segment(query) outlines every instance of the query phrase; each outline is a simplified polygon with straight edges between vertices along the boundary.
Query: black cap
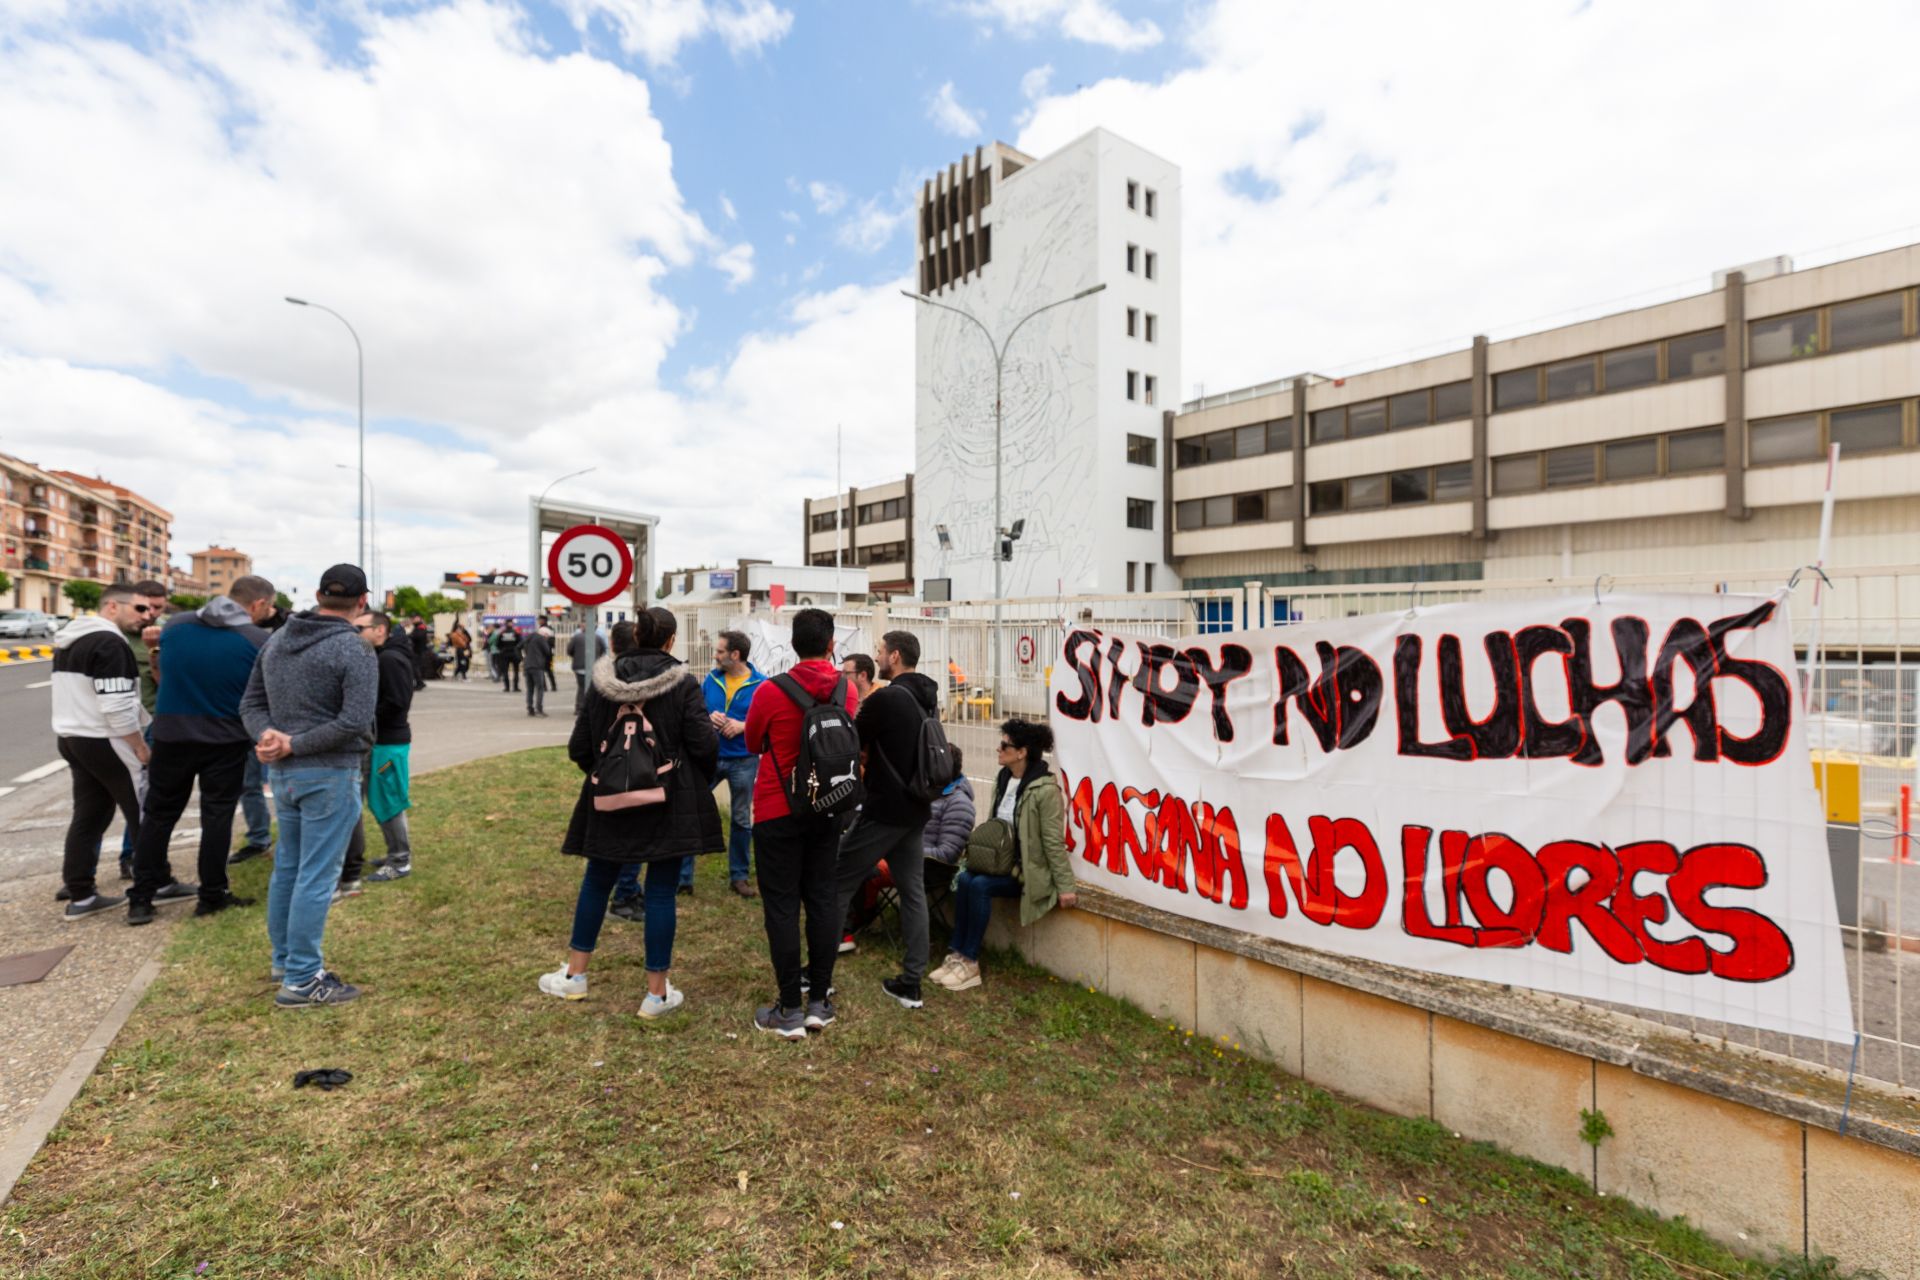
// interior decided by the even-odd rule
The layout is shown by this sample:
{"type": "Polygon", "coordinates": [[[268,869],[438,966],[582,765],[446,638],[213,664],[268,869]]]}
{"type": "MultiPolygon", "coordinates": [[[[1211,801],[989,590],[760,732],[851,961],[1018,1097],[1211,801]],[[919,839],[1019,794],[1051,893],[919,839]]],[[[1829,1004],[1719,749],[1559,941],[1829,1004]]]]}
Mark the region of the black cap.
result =
{"type": "Polygon", "coordinates": [[[357,565],[343,563],[334,565],[322,574],[317,594],[324,597],[355,599],[368,593],[368,584],[364,573],[357,565]]]}

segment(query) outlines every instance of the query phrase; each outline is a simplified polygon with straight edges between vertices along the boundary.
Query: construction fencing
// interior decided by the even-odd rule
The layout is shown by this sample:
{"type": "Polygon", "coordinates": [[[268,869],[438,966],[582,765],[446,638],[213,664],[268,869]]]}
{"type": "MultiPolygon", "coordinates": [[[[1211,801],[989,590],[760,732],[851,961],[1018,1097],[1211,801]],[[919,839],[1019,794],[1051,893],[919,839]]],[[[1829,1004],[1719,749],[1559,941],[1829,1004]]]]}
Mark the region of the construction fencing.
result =
{"type": "MultiPolygon", "coordinates": [[[[911,630],[922,643],[921,672],[942,678],[943,714],[967,745],[971,775],[985,775],[991,724],[1008,717],[1045,718],[1052,662],[1070,629],[1089,626],[1115,635],[1187,636],[1411,610],[1441,604],[1568,597],[1603,598],[1612,591],[1782,595],[1793,627],[1815,770],[1828,809],[1829,843],[1860,1043],[1856,1065],[1844,1047],[1638,1009],[1624,1011],[1714,1039],[1845,1069],[1906,1087],[1920,1078],[1920,841],[1915,840],[1916,732],[1920,717],[1920,564],[1857,569],[1742,571],[1585,578],[1272,587],[1251,581],[1242,587],[1104,597],[1051,597],[927,604],[911,601],[838,610],[839,653],[871,652],[876,638],[891,629],[911,630]]],[[[682,655],[695,666],[711,664],[714,637],[736,627],[767,637],[783,633],[796,609],[747,611],[741,602],[678,606],[682,655]]],[[[784,668],[778,654],[754,653],[763,670],[784,668]]]]}

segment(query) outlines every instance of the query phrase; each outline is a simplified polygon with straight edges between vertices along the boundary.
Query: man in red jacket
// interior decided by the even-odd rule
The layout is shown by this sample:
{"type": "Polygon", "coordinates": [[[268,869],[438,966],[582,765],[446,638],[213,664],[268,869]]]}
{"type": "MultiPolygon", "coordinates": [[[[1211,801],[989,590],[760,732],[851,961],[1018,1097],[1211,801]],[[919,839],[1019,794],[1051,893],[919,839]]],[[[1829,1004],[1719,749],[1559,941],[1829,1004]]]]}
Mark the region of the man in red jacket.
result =
{"type": "MultiPolygon", "coordinates": [[[[751,747],[762,752],[752,797],[758,880],[772,962],[780,992],[775,1003],[756,1011],[756,1026],[785,1038],[800,1039],[834,1021],[829,988],[838,945],[837,864],[840,822],[799,817],[791,812],[785,786],[797,763],[803,710],[771,680],[761,685],[750,706],[744,736],[751,747]],[[799,916],[803,903],[806,911],[807,963],[811,999],[803,1002],[799,916]]],[[[835,622],[827,612],[809,607],[794,615],[791,644],[799,661],[788,673],[807,693],[824,702],[842,687],[848,716],[856,713],[858,697],[832,661],[835,622]]]]}

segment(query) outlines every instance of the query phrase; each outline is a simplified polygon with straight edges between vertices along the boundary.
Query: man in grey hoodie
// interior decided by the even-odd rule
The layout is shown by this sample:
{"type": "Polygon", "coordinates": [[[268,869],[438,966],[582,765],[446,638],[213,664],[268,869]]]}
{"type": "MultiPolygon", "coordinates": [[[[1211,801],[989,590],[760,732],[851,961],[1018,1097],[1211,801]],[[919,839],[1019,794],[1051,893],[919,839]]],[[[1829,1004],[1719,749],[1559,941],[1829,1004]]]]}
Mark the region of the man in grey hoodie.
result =
{"type": "Polygon", "coordinates": [[[302,1008],[345,1003],[360,993],[323,967],[321,951],[326,920],[351,830],[358,821],[362,805],[360,759],[371,747],[378,688],[378,663],[350,620],[365,610],[367,582],[360,567],[341,563],[323,573],[314,610],[293,616],[261,649],[239,709],[257,756],[266,766],[279,817],[279,838],[267,904],[273,968],[283,983],[274,1000],[279,1007],[302,1008]]]}

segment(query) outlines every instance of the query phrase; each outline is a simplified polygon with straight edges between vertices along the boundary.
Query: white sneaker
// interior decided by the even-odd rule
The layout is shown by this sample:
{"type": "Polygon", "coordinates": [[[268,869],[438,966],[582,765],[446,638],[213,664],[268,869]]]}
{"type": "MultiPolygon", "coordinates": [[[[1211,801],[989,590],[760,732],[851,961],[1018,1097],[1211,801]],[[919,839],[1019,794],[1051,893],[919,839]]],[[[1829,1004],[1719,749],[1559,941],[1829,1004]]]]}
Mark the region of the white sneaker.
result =
{"type": "Polygon", "coordinates": [[[569,976],[567,972],[567,966],[564,962],[555,972],[541,974],[538,985],[542,993],[568,1000],[580,1000],[586,998],[588,989],[587,973],[569,976]]]}
{"type": "Polygon", "coordinates": [[[948,974],[942,985],[953,991],[962,991],[976,988],[982,985],[981,970],[978,962],[962,958],[956,968],[948,974]]]}
{"type": "Polygon", "coordinates": [[[644,1019],[651,1019],[661,1017],[680,1007],[684,1002],[684,994],[672,985],[669,980],[666,984],[666,992],[664,996],[657,996],[650,993],[646,996],[637,1015],[644,1019]]]}
{"type": "Polygon", "coordinates": [[[954,971],[963,958],[956,952],[948,955],[941,965],[927,975],[927,980],[942,986],[946,986],[954,971]]]}
{"type": "Polygon", "coordinates": [[[351,897],[360,896],[364,890],[363,881],[358,879],[342,882],[335,888],[331,901],[337,903],[351,897]]]}

